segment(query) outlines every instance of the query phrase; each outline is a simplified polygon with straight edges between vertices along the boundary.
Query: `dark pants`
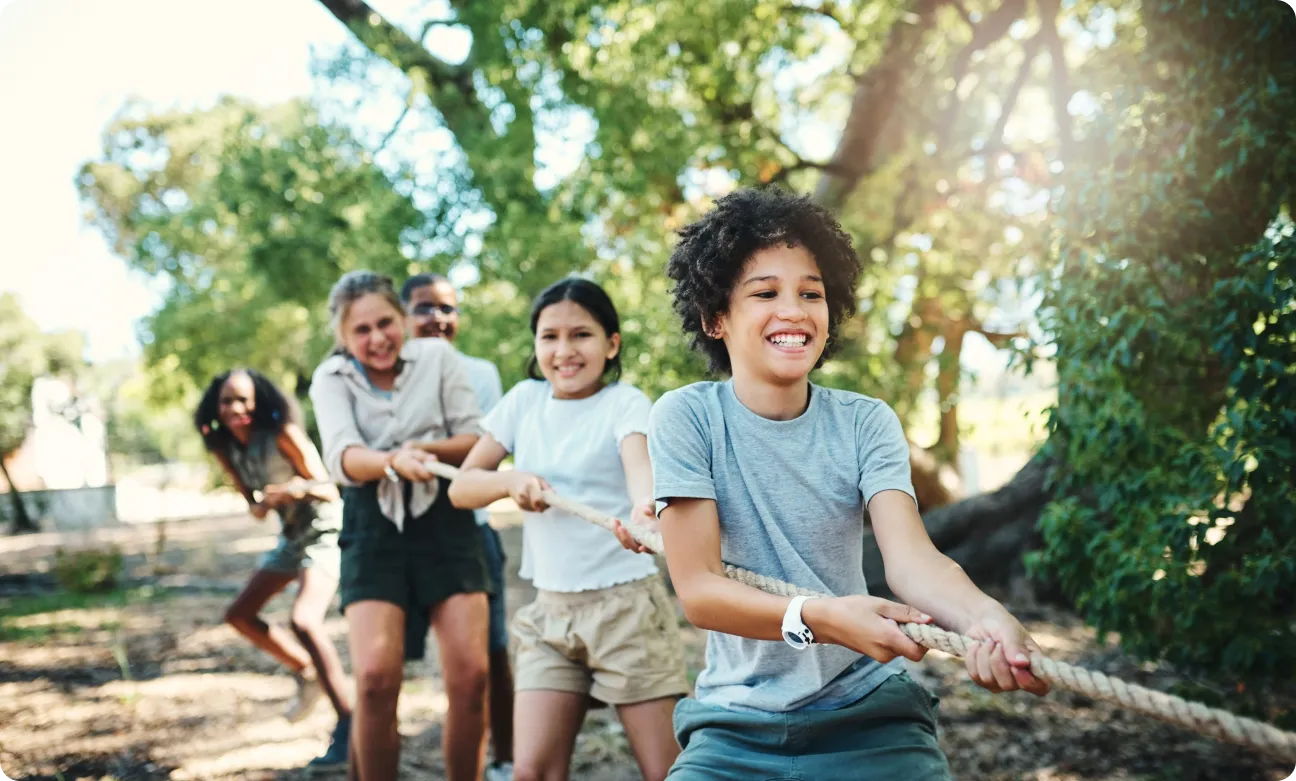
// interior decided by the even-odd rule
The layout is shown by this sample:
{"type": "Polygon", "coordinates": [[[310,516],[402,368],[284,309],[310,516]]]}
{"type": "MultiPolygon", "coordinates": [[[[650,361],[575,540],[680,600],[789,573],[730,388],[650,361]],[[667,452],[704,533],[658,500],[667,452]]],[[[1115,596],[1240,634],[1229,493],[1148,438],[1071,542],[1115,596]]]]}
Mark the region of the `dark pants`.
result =
{"type": "Polygon", "coordinates": [[[403,533],[379,511],[376,483],[343,488],[343,523],[339,541],[341,552],[341,607],[363,600],[381,600],[401,607],[406,612],[406,658],[423,658],[431,611],[437,604],[458,593],[490,592],[491,588],[480,534],[472,512],[455,508],[448,499],[444,480],[435,502],[424,515],[406,518],[403,533]]]}
{"type": "Polygon", "coordinates": [[[674,719],[677,736],[683,749],[668,775],[671,781],[894,781],[950,781],[949,767],[936,739],[936,699],[904,673],[891,677],[857,703],[841,709],[824,711],[801,710],[785,713],[735,711],[685,698],[677,705],[674,719]]]}

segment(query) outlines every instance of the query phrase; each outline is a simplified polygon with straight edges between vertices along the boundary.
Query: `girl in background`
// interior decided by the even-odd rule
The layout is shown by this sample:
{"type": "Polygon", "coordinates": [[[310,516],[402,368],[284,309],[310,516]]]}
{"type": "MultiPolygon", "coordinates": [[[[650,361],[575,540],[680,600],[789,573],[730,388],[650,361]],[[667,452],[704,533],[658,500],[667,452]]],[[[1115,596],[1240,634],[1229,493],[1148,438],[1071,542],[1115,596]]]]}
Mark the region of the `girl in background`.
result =
{"type": "Polygon", "coordinates": [[[338,533],[343,513],[336,486],[313,484],[328,477],[317,451],[302,429],[296,407],[274,384],[254,369],[235,369],[213,378],[195,411],[194,422],[206,446],[247,501],[252,515],[261,521],[273,510],[281,521],[278,545],[261,560],[259,567],[226,612],[225,622],[291,670],[297,683],[297,695],[286,716],[294,722],[304,719],[322,694],[327,695],[339,718],[328,750],[307,765],[313,769],[346,765],[351,702],[344,689],[345,677],[337,651],[323,627],[323,620],[337,587],[339,575],[338,533]],[[295,580],[299,589],[292,608],[289,631],[268,624],[258,615],[265,604],[295,580]]]}

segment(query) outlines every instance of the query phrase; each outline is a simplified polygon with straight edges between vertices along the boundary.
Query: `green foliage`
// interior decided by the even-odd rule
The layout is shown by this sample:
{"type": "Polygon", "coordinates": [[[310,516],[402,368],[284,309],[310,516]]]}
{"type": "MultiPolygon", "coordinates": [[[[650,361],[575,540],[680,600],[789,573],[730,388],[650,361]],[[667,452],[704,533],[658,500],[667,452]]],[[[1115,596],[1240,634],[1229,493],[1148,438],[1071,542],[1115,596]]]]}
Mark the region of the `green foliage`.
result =
{"type": "Polygon", "coordinates": [[[1055,460],[1057,496],[1040,521],[1046,548],[1034,563],[1037,571],[1059,581],[1099,631],[1118,631],[1129,651],[1234,681],[1246,681],[1253,691],[1296,682],[1296,515],[1296,241],[1288,207],[1296,174],[1296,151],[1289,119],[1296,114],[1296,63],[1286,52],[1296,28],[1289,9],[1265,0],[1216,5],[1159,0],[1145,3],[1141,17],[1119,29],[1115,52],[1127,70],[1126,86],[1111,89],[1085,134],[1089,161],[1070,170],[1058,222],[1060,242],[1043,315],[1057,342],[1060,384],[1048,450],[1055,460]]]}
{"type": "Polygon", "coordinates": [[[154,400],[174,402],[189,398],[214,375],[235,366],[254,366],[291,390],[304,391],[304,381],[334,342],[324,302],[331,284],[345,271],[363,267],[402,277],[419,264],[448,265],[444,257],[458,246],[434,205],[422,210],[414,205],[407,176],[382,172],[343,128],[322,122],[305,106],[294,102],[265,109],[227,99],[206,112],[150,114],[140,106],[128,106],[105,133],[103,160],[85,166],[79,188],[92,209],[92,218],[132,267],[166,280],[163,306],[146,320],[142,333],[154,400]]]}
{"type": "Polygon", "coordinates": [[[169,592],[149,586],[139,588],[89,592],[57,591],[52,593],[28,596],[0,597],[0,642],[42,642],[61,634],[73,634],[92,629],[115,631],[121,623],[115,618],[102,619],[82,612],[148,603],[166,598],[169,592]]]}
{"type": "MultiPolygon", "coordinates": [[[[674,230],[709,208],[711,198],[731,187],[773,181],[801,191],[814,187],[832,152],[820,130],[840,128],[862,74],[896,69],[883,61],[893,28],[915,23],[906,3],[828,4],[817,8],[763,0],[642,3],[525,0],[455,4],[453,23],[472,34],[472,50],[462,66],[443,62],[385,19],[368,16],[350,23],[361,43],[326,61],[320,69],[330,83],[358,87],[351,92],[370,96],[391,84],[393,65],[408,75],[409,103],[452,132],[480,207],[492,216],[473,262],[485,283],[506,285],[468,293],[473,326],[462,331],[466,351],[500,359],[506,384],[519,378],[528,336],[518,314],[541,287],[570,272],[587,273],[608,287],[627,324],[627,377],[653,394],[703,377],[704,364],[689,352],[667,302],[663,270],[674,230]],[[495,315],[473,303],[480,296],[508,314],[495,315]]],[[[945,106],[943,85],[972,33],[953,7],[940,7],[916,50],[914,70],[896,75],[905,98],[883,97],[880,114],[904,104],[881,131],[856,194],[839,208],[871,268],[860,295],[864,315],[851,326],[852,347],[824,368],[817,381],[885,397],[907,414],[932,384],[927,372],[942,349],[936,338],[961,329],[977,331],[1015,295],[1004,282],[1020,264],[1030,263],[1044,211],[1036,196],[1058,144],[999,128],[1030,175],[997,171],[987,164],[987,141],[999,124],[1002,93],[1017,74],[1021,41],[1005,39],[988,55],[958,112],[945,106]],[[927,330],[921,349],[902,346],[908,331],[927,330]]],[[[943,353],[958,388],[957,345],[943,353]]],[[[1047,81],[1031,72],[1024,93],[1038,92],[1047,81]]],[[[1042,22],[1030,14],[1023,32],[1032,33],[1042,22]]],[[[403,28],[418,29],[427,19],[413,18],[403,28]]],[[[1004,37],[1006,24],[987,40],[1004,37]]]]}
{"type": "Polygon", "coordinates": [[[61,548],[56,551],[54,571],[58,582],[69,592],[75,594],[84,594],[108,592],[117,588],[123,559],[122,551],[114,545],[102,550],[94,549],[84,549],[68,552],[61,548]]]}

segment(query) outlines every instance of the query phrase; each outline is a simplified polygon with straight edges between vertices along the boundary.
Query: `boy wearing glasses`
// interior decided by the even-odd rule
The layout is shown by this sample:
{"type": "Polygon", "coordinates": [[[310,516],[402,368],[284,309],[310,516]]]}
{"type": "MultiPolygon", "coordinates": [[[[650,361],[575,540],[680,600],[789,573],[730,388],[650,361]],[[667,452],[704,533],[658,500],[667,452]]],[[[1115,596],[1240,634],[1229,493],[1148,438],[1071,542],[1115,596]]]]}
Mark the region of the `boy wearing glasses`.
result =
{"type": "MultiPolygon", "coordinates": [[[[486,768],[486,781],[511,778],[512,752],[513,684],[508,654],[508,637],[504,595],[504,556],[499,534],[488,524],[489,514],[485,508],[476,511],[478,526],[481,531],[493,589],[489,594],[489,708],[493,763],[486,768]]],[[[435,274],[419,274],[409,278],[402,287],[401,296],[408,315],[413,338],[441,338],[453,344],[459,328],[459,313],[456,290],[445,277],[435,274]]],[[[490,360],[459,354],[483,416],[503,397],[499,371],[490,360]]],[[[407,626],[406,658],[423,658],[428,626],[407,626]]]]}

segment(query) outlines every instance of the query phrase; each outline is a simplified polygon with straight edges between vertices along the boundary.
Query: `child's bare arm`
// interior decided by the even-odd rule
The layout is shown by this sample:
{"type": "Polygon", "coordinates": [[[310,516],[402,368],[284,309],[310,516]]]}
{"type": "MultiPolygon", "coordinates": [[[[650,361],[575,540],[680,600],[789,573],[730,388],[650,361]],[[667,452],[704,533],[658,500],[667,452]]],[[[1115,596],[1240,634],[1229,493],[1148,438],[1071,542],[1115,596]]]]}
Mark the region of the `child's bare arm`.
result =
{"type": "Polygon", "coordinates": [[[505,497],[511,497],[521,510],[539,512],[548,508],[541,494],[551,488],[541,477],[520,471],[499,472],[498,466],[508,454],[507,450],[488,433],[481,437],[465,459],[458,477],[450,485],[448,495],[454,505],[462,509],[479,509],[505,497]]]}
{"type": "Polygon", "coordinates": [[[965,659],[970,676],[979,684],[994,692],[1021,688],[1042,695],[1049,685],[1030,674],[1029,653],[1038,649],[1026,630],[1001,604],[980,590],[958,564],[935,548],[924,526],[913,498],[902,491],[886,490],[875,495],[869,504],[869,512],[887,576],[887,585],[902,601],[934,617],[937,624],[946,629],[988,641],[965,659]]]}
{"type": "MultiPolygon", "coordinates": [[[[659,516],[672,582],[690,621],[701,628],[759,640],[782,640],[782,621],[791,599],[768,594],[725,576],[720,554],[720,527],[715,501],[707,499],[672,500],[659,516]]],[[[818,642],[840,644],[884,662],[901,655],[917,661],[926,651],[898,630],[894,621],[929,621],[927,617],[906,606],[868,596],[813,599],[804,604],[801,615],[818,642]]]]}

